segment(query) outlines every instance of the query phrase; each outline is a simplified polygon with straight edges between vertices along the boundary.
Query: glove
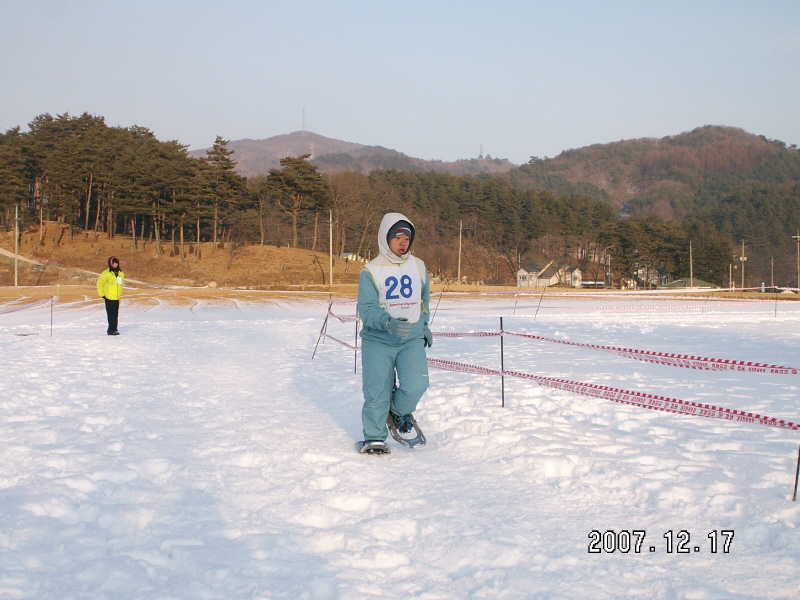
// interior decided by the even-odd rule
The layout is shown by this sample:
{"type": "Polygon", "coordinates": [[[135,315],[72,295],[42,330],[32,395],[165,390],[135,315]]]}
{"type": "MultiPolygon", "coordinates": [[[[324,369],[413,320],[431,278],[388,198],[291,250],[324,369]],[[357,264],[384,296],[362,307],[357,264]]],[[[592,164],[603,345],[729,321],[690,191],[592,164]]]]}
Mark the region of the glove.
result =
{"type": "Polygon", "coordinates": [[[389,333],[398,337],[404,339],[408,336],[411,330],[411,325],[406,318],[394,318],[390,317],[387,321],[385,327],[389,333]]]}
{"type": "Polygon", "coordinates": [[[433,334],[426,324],[424,327],[424,347],[432,347],[433,343],[433,334]]]}

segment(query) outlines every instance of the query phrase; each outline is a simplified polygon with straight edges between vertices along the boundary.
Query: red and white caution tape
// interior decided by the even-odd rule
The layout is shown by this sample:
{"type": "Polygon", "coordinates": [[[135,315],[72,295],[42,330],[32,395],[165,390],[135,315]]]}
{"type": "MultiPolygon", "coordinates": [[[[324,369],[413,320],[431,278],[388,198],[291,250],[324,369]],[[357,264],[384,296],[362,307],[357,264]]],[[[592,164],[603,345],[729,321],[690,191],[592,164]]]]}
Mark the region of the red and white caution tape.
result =
{"type": "Polygon", "coordinates": [[[487,332],[465,333],[457,333],[439,332],[433,333],[434,337],[446,337],[450,338],[471,337],[497,337],[501,335],[499,332],[487,332]]]}
{"type": "MultiPolygon", "coordinates": [[[[746,361],[700,357],[688,355],[622,348],[566,341],[528,334],[524,334],[505,331],[501,334],[537,340],[602,351],[626,358],[663,365],[701,370],[751,372],[774,374],[787,374],[796,375],[800,374],[800,368],[775,365],[746,361]]],[[[434,337],[446,337],[450,338],[467,337],[493,337],[500,336],[501,332],[478,332],[476,333],[434,333],[434,337]]]]}
{"type": "Polygon", "coordinates": [[[797,368],[746,361],[710,358],[679,354],[658,352],[579,343],[526,334],[507,332],[503,334],[561,344],[598,350],[626,358],[677,367],[705,370],[751,372],[800,375],[800,369],[797,368]]]}
{"type": "Polygon", "coordinates": [[[796,431],[800,429],[800,424],[768,417],[768,416],[687,401],[604,386],[571,381],[511,371],[501,371],[478,366],[432,358],[428,358],[428,365],[432,368],[455,372],[488,375],[503,375],[532,380],[542,385],[583,395],[591,396],[648,409],[702,417],[713,418],[736,422],[754,423],[796,431]]]}
{"type": "Polygon", "coordinates": [[[358,349],[360,348],[357,348],[353,345],[343,341],[331,335],[326,333],[322,333],[321,336],[332,340],[338,342],[338,343],[347,347],[354,350],[358,349]]]}
{"type": "MultiPolygon", "coordinates": [[[[682,298],[689,296],[708,295],[712,293],[729,292],[745,292],[752,291],[761,292],[759,287],[747,288],[682,288],[672,289],[638,290],[631,289],[622,291],[616,290],[601,291],[584,289],[566,290],[562,289],[522,288],[512,290],[492,291],[456,291],[450,290],[438,292],[430,296],[439,294],[450,296],[534,296],[538,297],[547,296],[553,296],[574,298],[578,297],[613,298],[622,295],[626,297],[637,296],[670,296],[674,298],[682,298]]],[[[799,292],[800,288],[781,287],[777,290],[791,292],[799,292]]],[[[764,302],[774,302],[775,298],[760,300],[764,302]]],[[[766,293],[774,295],[774,291],[766,293]]]]}
{"type": "Polygon", "coordinates": [[[649,310],[672,309],[702,309],[728,307],[748,305],[763,304],[765,301],[743,301],[738,302],[715,304],[701,304],[697,303],[676,305],[675,304],[665,305],[634,305],[630,306],[626,305],[604,306],[568,306],[538,305],[529,304],[510,306],[450,307],[438,308],[438,311],[474,311],[493,312],[505,310],[529,310],[533,309],[548,310],[554,309],[559,310],[649,310]]]}
{"type": "Polygon", "coordinates": [[[356,321],[359,317],[356,315],[347,315],[341,316],[336,314],[329,310],[328,315],[334,318],[343,323],[356,321]]]}

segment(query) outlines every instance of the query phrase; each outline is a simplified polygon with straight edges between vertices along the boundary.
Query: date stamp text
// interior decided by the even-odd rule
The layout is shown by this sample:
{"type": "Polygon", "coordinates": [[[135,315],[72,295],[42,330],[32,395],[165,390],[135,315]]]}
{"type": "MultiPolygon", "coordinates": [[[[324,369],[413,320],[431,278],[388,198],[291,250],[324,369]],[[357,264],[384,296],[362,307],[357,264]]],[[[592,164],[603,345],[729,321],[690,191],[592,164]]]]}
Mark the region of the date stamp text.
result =
{"type": "Polygon", "coordinates": [[[674,531],[669,529],[660,536],[648,536],[646,530],[607,530],[603,532],[592,530],[588,536],[589,540],[588,553],[598,554],[619,552],[623,554],[632,553],[637,554],[647,552],[653,553],[660,552],[684,554],[705,552],[729,554],[734,536],[734,530],[713,530],[707,533],[702,543],[692,543],[692,537],[689,531],[685,530],[674,531]]]}

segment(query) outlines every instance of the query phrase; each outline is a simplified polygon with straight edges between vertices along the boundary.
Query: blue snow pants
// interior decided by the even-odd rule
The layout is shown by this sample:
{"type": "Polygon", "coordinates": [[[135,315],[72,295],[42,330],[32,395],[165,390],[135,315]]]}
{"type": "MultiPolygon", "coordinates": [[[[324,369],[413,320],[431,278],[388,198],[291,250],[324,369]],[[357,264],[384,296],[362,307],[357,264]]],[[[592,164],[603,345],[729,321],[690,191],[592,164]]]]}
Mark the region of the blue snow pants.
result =
{"type": "Polygon", "coordinates": [[[398,415],[410,414],[415,411],[419,401],[429,385],[428,365],[423,338],[417,338],[396,346],[392,346],[371,340],[362,340],[362,385],[364,400],[362,411],[363,434],[365,440],[385,440],[388,435],[386,423],[390,411],[398,415]],[[399,381],[395,390],[395,372],[399,381]]]}

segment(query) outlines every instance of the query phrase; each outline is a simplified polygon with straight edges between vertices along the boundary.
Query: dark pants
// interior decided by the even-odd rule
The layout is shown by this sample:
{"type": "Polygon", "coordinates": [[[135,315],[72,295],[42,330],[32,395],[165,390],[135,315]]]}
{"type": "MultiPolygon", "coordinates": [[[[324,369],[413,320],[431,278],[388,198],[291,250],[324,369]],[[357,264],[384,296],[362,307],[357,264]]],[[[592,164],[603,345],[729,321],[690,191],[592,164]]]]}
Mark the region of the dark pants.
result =
{"type": "Polygon", "coordinates": [[[105,297],[105,305],[108,323],[108,329],[107,333],[113,333],[117,331],[118,327],[119,300],[110,300],[105,297]]]}

